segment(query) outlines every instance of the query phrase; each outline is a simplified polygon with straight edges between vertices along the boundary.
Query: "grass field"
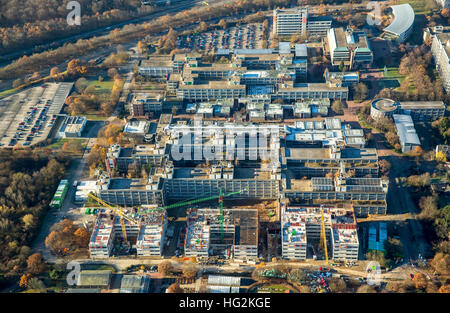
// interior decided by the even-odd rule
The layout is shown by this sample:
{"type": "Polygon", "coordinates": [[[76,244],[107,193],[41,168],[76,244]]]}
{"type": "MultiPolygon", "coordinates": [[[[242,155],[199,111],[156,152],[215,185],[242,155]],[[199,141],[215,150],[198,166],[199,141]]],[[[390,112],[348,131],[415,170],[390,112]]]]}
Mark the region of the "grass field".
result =
{"type": "Polygon", "coordinates": [[[114,83],[113,81],[102,81],[94,80],[96,81],[92,81],[87,88],[92,91],[93,94],[101,95],[102,94],[110,94],[113,87],[114,83]]]}
{"type": "Polygon", "coordinates": [[[67,142],[73,142],[78,141],[81,143],[81,147],[84,149],[86,147],[87,141],[86,139],[72,138],[63,138],[59,139],[55,142],[47,146],[48,148],[57,150],[62,148],[63,145],[67,142]]]}
{"type": "Polygon", "coordinates": [[[0,98],[7,96],[19,90],[15,88],[13,88],[11,89],[2,91],[1,93],[0,91],[0,98]]]}
{"type": "Polygon", "coordinates": [[[102,121],[107,119],[108,117],[103,115],[102,113],[95,111],[89,111],[84,114],[84,116],[88,119],[86,120],[102,121]]]}
{"type": "Polygon", "coordinates": [[[433,0],[399,0],[397,4],[402,4],[409,3],[412,7],[414,10],[415,14],[429,14],[432,10],[433,8],[437,8],[437,6],[434,2],[433,0]]]}

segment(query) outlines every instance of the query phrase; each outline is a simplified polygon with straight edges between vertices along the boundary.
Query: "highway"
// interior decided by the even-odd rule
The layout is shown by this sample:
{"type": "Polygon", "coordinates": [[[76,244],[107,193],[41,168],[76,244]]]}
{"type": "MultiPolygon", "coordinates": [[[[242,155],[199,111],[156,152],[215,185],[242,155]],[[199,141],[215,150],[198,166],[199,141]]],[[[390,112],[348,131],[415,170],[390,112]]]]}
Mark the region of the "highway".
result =
{"type": "Polygon", "coordinates": [[[36,53],[42,52],[48,49],[54,49],[70,42],[75,42],[80,39],[88,39],[97,36],[105,35],[115,29],[131,24],[136,24],[148,21],[164,15],[193,7],[201,3],[201,1],[183,0],[182,3],[178,3],[153,13],[141,17],[135,18],[122,22],[110,25],[110,26],[100,28],[90,31],[83,32],[79,34],[55,40],[42,45],[35,46],[31,48],[27,48],[22,50],[7,54],[1,56],[0,66],[5,66],[17,59],[25,55],[30,55],[36,53]]]}

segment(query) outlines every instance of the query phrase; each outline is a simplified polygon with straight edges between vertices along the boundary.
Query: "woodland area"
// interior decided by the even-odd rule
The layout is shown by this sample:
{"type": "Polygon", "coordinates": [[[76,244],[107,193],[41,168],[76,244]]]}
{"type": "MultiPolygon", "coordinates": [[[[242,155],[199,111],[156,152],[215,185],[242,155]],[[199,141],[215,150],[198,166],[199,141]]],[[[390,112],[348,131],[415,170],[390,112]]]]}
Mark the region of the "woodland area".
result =
{"type": "Polygon", "coordinates": [[[40,222],[49,209],[49,203],[61,178],[63,178],[68,162],[64,156],[53,156],[48,151],[36,149],[34,150],[27,149],[23,150],[0,151],[0,287],[5,279],[19,275],[27,268],[27,259],[31,254],[31,243],[39,228],[40,222]]]}
{"type": "Polygon", "coordinates": [[[103,27],[142,15],[150,13],[155,9],[149,6],[142,6],[140,0],[100,0],[96,1],[82,0],[77,0],[81,4],[82,24],[79,26],[69,26],[66,20],[66,16],[71,11],[66,8],[67,2],[54,0],[0,0],[0,53],[8,53],[17,49],[21,49],[45,43],[49,40],[53,40],[77,34],[81,32],[103,27]]]}

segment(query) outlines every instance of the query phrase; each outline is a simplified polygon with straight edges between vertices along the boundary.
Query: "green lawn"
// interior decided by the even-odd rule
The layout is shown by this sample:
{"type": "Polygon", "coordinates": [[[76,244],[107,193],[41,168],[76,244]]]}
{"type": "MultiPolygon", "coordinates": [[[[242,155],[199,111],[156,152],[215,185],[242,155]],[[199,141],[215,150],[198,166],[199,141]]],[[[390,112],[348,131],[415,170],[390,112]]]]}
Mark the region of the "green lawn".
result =
{"type": "Polygon", "coordinates": [[[387,68],[387,75],[385,74],[384,69],[384,68],[381,69],[385,78],[393,79],[397,79],[399,82],[400,84],[404,80],[406,76],[400,74],[397,67],[391,67],[387,68]]]}
{"type": "Polygon", "coordinates": [[[419,14],[429,14],[433,8],[437,7],[433,0],[399,0],[397,4],[402,4],[409,3],[412,7],[413,8],[416,15],[419,14]]]}
{"type": "Polygon", "coordinates": [[[92,81],[87,88],[90,90],[92,87],[93,93],[94,94],[99,94],[97,95],[104,94],[110,94],[113,87],[114,83],[113,81],[101,81],[95,80],[97,81],[92,81]]]}
{"type": "Polygon", "coordinates": [[[103,115],[103,114],[97,111],[89,111],[84,114],[83,115],[88,119],[86,120],[102,121],[107,119],[108,117],[103,115]]]}
{"type": "Polygon", "coordinates": [[[19,90],[16,88],[11,88],[13,89],[5,90],[0,92],[0,98],[3,97],[7,96],[19,90]]]}
{"type": "Polygon", "coordinates": [[[82,142],[82,146],[85,147],[86,145],[86,141],[85,139],[71,138],[62,138],[60,139],[59,139],[55,142],[47,146],[48,148],[58,150],[56,149],[61,149],[64,144],[64,143],[72,141],[80,141],[82,142]]]}
{"type": "Polygon", "coordinates": [[[81,270],[109,270],[113,272],[116,272],[116,270],[112,265],[106,264],[81,264],[81,270]]]}

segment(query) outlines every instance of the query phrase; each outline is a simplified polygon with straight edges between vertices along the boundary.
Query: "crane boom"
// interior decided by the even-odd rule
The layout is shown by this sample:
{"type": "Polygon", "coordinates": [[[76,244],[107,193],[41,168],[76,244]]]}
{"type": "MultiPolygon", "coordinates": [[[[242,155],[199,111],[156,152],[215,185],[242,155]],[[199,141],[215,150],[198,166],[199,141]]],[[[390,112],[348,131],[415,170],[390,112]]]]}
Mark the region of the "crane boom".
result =
{"type": "MultiPolygon", "coordinates": [[[[212,200],[219,199],[221,195],[215,195],[217,196],[213,196],[197,199],[189,200],[175,203],[175,204],[170,205],[153,209],[151,209],[141,210],[140,212],[144,213],[152,211],[165,210],[178,207],[204,202],[212,200]]],[[[228,197],[233,195],[242,193],[242,192],[246,190],[243,190],[239,191],[233,192],[223,195],[221,196],[223,197],[228,197]]]]}
{"type": "Polygon", "coordinates": [[[323,243],[324,249],[325,259],[327,266],[328,264],[328,254],[327,249],[326,234],[324,221],[324,217],[323,208],[321,208],[321,235],[320,233],[321,239],[321,243],[323,243]]]}
{"type": "Polygon", "coordinates": [[[124,221],[125,219],[134,224],[137,224],[137,221],[130,217],[129,217],[119,208],[114,207],[108,203],[95,196],[91,193],[87,194],[94,200],[100,204],[110,209],[118,215],[119,215],[123,238],[125,243],[128,243],[127,238],[126,229],[124,221]]]}

